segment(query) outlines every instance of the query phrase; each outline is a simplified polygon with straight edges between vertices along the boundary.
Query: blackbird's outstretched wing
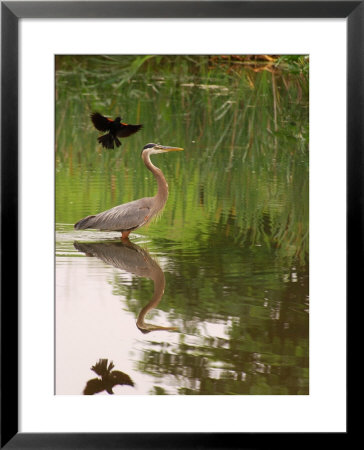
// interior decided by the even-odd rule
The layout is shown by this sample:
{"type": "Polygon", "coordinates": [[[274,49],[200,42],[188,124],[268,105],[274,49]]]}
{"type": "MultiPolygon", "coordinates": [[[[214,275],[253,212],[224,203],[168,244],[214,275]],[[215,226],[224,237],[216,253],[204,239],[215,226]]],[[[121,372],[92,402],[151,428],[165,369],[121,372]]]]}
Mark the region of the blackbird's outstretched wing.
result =
{"type": "Polygon", "coordinates": [[[127,137],[135,133],[141,129],[142,127],[142,125],[141,124],[137,125],[133,125],[129,124],[121,123],[121,129],[117,131],[117,136],[120,137],[127,137]]]}
{"type": "Polygon", "coordinates": [[[114,386],[118,384],[121,385],[127,385],[134,386],[134,383],[128,375],[120,371],[116,370],[115,370],[110,373],[110,381],[112,380],[114,386]]]}
{"type": "Polygon", "coordinates": [[[102,391],[105,390],[105,384],[102,380],[98,378],[95,378],[88,381],[87,382],[86,386],[84,389],[83,394],[86,395],[93,395],[102,391]]]}
{"type": "Polygon", "coordinates": [[[114,121],[103,116],[100,113],[96,112],[91,114],[91,119],[94,125],[97,130],[105,132],[110,130],[110,126],[112,123],[114,121]]]}

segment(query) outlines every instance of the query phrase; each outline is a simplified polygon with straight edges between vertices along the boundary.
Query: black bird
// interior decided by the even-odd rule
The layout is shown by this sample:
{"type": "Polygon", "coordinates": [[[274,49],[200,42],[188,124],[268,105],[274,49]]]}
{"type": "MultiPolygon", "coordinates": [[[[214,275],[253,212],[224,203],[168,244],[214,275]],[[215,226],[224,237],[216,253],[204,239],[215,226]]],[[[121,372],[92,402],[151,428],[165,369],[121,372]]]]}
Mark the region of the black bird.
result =
{"type": "Polygon", "coordinates": [[[121,146],[121,142],[119,141],[118,137],[127,137],[135,133],[141,129],[142,124],[134,125],[121,122],[121,117],[117,117],[113,120],[102,116],[99,112],[94,112],[90,116],[94,126],[97,130],[108,133],[98,138],[98,142],[105,148],[110,149],[114,149],[114,142],[117,147],[121,146]]]}
{"type": "Polygon", "coordinates": [[[109,394],[114,394],[112,388],[117,385],[125,385],[134,386],[133,382],[128,375],[120,371],[112,370],[114,367],[112,360],[108,365],[108,359],[100,359],[100,361],[90,368],[101,378],[95,378],[88,381],[85,388],[83,392],[84,395],[93,395],[100,392],[104,390],[109,394]]]}

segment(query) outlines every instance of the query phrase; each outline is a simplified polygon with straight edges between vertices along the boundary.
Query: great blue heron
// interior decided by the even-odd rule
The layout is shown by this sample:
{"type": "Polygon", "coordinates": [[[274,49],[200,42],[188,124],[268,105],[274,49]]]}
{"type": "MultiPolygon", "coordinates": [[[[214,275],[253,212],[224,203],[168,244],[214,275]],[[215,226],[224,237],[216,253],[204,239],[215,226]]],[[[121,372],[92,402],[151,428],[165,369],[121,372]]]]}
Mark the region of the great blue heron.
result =
{"type": "Polygon", "coordinates": [[[135,133],[140,130],[142,126],[141,124],[135,125],[125,123],[121,122],[121,117],[117,117],[113,120],[103,116],[97,112],[90,115],[91,119],[96,129],[103,132],[108,132],[108,133],[98,138],[98,141],[104,148],[113,149],[115,143],[117,147],[121,146],[121,143],[118,139],[118,137],[127,137],[135,133]]]}
{"type": "Polygon", "coordinates": [[[122,240],[124,241],[114,242],[87,243],[74,241],[74,246],[77,250],[84,253],[90,257],[96,257],[108,264],[122,270],[141,277],[146,277],[154,281],[154,290],[153,295],[149,303],[142,308],[138,315],[136,324],[138,328],[142,333],[146,333],[159,330],[164,331],[177,331],[178,327],[166,327],[145,322],[145,317],[150,310],[157,308],[163,296],[165,287],[165,277],[160,265],[150,255],[148,251],[134,244],[127,239],[122,240]]]}
{"type": "Polygon", "coordinates": [[[91,215],[84,218],[77,222],[73,227],[78,230],[90,228],[111,231],[121,231],[123,240],[129,236],[130,232],[143,226],[150,222],[164,207],[168,197],[168,185],[161,170],[152,164],[149,155],[183,150],[182,148],[176,147],[165,146],[158,144],[151,143],[144,146],[141,156],[145,165],[154,175],[158,184],[158,189],[157,194],[153,197],[147,197],[123,204],[96,215],[91,215]]]}

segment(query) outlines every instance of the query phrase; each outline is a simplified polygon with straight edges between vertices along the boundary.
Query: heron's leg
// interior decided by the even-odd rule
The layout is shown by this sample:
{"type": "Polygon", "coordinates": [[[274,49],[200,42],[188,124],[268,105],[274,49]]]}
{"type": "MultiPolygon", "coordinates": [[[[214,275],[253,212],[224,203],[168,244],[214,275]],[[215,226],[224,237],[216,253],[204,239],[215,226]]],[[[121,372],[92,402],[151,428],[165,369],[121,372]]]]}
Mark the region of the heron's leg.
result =
{"type": "Polygon", "coordinates": [[[131,230],[127,231],[122,231],[122,234],[121,239],[128,239],[129,233],[130,235],[131,230]]]}

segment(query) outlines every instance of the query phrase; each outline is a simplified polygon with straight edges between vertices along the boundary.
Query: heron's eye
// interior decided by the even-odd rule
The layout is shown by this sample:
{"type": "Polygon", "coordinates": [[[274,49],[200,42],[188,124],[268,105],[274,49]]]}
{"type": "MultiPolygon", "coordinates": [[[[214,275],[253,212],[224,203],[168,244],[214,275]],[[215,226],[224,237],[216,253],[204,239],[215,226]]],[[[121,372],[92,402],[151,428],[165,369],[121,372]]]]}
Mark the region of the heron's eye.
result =
{"type": "Polygon", "coordinates": [[[156,147],[154,146],[157,144],[151,143],[146,145],[143,147],[143,150],[150,148],[156,147]]]}

